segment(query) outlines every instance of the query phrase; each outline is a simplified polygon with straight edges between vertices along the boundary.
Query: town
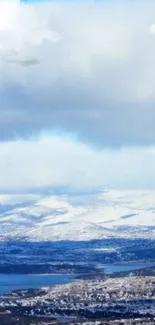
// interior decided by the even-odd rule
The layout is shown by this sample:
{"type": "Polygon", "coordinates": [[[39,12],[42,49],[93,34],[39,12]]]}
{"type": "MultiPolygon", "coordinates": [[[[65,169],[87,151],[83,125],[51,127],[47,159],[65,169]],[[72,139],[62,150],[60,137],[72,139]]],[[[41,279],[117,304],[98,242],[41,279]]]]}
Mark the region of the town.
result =
{"type": "Polygon", "coordinates": [[[130,272],[129,276],[121,277],[114,277],[106,276],[101,279],[100,276],[90,280],[78,280],[74,283],[63,285],[58,285],[51,287],[32,290],[21,290],[15,291],[7,295],[1,296],[0,303],[0,316],[5,313],[9,318],[12,315],[18,315],[19,319],[22,317],[28,321],[39,321],[39,324],[67,323],[82,324],[118,324],[155,324],[155,276],[137,276],[130,272]]]}

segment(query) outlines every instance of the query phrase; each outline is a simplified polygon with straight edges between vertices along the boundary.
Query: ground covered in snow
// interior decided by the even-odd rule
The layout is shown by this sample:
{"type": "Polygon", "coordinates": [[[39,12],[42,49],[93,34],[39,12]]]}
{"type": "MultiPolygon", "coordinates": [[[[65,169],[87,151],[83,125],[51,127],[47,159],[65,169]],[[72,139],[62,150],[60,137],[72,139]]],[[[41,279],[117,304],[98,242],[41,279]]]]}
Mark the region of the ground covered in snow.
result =
{"type": "Polygon", "coordinates": [[[91,321],[108,321],[104,324],[113,324],[112,320],[125,320],[124,322],[115,324],[130,324],[130,319],[134,320],[143,319],[145,324],[145,319],[155,319],[155,276],[136,276],[133,274],[129,276],[113,278],[109,277],[105,277],[104,279],[97,278],[93,280],[79,280],[75,283],[72,284],[62,285],[46,288],[31,290],[31,295],[28,290],[17,291],[8,296],[2,297],[0,303],[0,313],[8,312],[13,315],[18,313],[21,317],[25,316],[29,319],[32,317],[42,317],[45,321],[55,318],[57,322],[70,322],[80,323],[87,320],[87,323],[91,321]]]}
{"type": "Polygon", "coordinates": [[[98,190],[82,192],[77,192],[64,190],[57,192],[56,190],[52,192],[29,194],[0,194],[0,240],[22,239],[30,241],[61,240],[87,240],[109,238],[114,236],[119,238],[122,237],[134,238],[138,237],[147,238],[155,238],[155,191],[126,190],[107,190],[109,191],[98,190]]]}
{"type": "Polygon", "coordinates": [[[84,241],[70,241],[32,242],[0,242],[0,273],[13,273],[17,274],[30,273],[77,273],[88,273],[95,268],[98,272],[100,268],[103,271],[105,264],[121,263],[142,263],[146,265],[152,264],[155,265],[155,240],[138,238],[134,239],[122,238],[108,238],[100,240],[84,241]]]}

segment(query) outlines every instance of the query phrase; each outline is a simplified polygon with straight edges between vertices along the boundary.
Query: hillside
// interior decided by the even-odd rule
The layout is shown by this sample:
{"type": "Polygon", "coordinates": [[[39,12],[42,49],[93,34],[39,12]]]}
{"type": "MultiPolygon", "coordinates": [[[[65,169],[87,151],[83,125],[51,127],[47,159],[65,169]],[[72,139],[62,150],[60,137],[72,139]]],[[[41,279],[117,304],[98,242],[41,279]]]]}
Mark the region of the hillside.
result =
{"type": "Polygon", "coordinates": [[[51,195],[34,194],[14,195],[10,194],[0,195],[0,236],[1,240],[13,238],[25,238],[32,241],[49,240],[87,240],[104,238],[114,236],[154,236],[155,228],[155,191],[139,191],[135,190],[131,191],[110,190],[105,192],[97,191],[93,193],[89,192],[84,194],[70,193],[51,195]]]}

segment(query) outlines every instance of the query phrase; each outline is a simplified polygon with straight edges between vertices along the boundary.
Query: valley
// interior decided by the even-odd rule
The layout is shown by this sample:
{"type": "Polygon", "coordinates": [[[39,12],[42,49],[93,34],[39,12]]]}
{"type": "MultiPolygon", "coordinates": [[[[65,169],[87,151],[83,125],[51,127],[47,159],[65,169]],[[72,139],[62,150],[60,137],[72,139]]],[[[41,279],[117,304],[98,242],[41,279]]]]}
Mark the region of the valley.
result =
{"type": "Polygon", "coordinates": [[[51,325],[54,324],[86,324],[90,325],[109,324],[142,324],[154,324],[155,296],[155,254],[154,256],[155,242],[151,239],[124,239],[113,238],[107,239],[87,241],[30,242],[0,242],[0,324],[16,324],[18,318],[18,324],[22,325],[29,324],[51,325]]]}
{"type": "Polygon", "coordinates": [[[155,220],[154,216],[155,196],[153,191],[98,191],[83,193],[60,193],[32,194],[14,195],[10,194],[0,195],[0,324],[39,325],[78,324],[82,325],[141,324],[155,324],[155,220]]]}

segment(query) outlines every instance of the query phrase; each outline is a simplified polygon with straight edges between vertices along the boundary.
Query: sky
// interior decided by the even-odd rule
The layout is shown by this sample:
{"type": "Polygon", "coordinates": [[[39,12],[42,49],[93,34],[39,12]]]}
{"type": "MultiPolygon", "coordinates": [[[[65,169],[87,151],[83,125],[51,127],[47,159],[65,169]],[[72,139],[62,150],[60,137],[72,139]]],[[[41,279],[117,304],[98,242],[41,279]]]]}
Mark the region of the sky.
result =
{"type": "Polygon", "coordinates": [[[138,1],[120,0],[90,1],[48,1],[25,3],[15,0],[0,0],[0,174],[0,191],[15,190],[28,190],[35,187],[58,186],[68,185],[74,187],[94,187],[137,188],[150,189],[155,188],[155,61],[155,2],[150,0],[138,1]]]}

